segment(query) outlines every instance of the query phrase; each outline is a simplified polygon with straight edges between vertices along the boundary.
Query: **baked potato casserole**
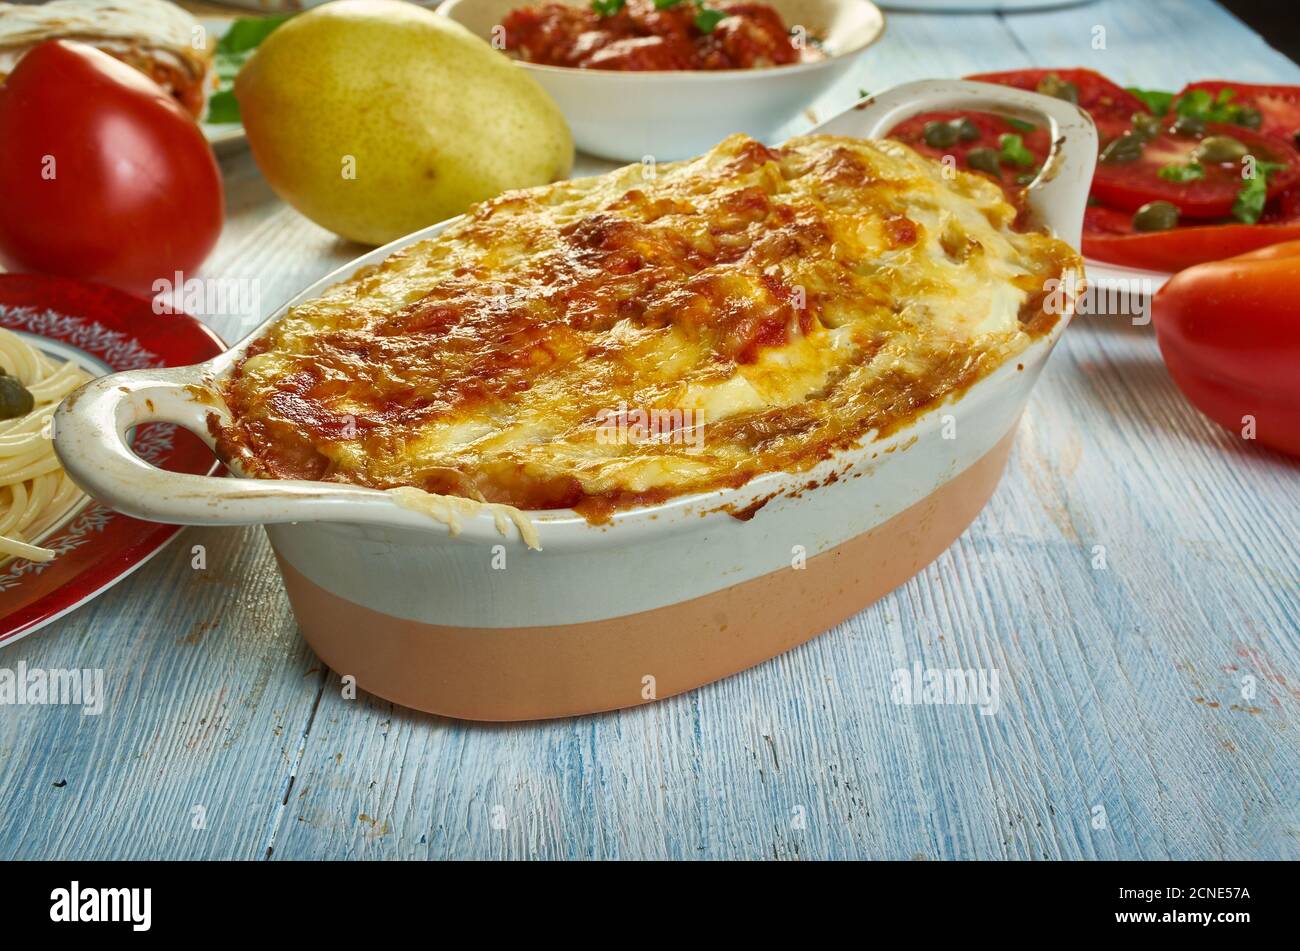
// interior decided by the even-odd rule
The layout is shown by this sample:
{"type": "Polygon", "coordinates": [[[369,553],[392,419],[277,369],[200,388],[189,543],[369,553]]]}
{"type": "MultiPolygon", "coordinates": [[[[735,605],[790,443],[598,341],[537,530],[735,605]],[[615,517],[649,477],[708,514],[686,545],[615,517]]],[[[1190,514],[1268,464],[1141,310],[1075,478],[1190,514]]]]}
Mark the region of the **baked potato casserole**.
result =
{"type": "Polygon", "coordinates": [[[221,387],[231,421],[212,423],[220,455],[254,477],[335,481],[383,489],[405,487],[530,510],[573,508],[597,522],[616,510],[710,489],[739,486],[763,472],[806,470],[830,455],[894,430],[962,391],[1052,328],[1060,308],[1045,305],[1062,279],[1081,270],[1079,257],[1066,243],[1025,226],[993,181],[940,164],[895,141],[807,135],[773,148],[737,134],[693,161],[629,166],[602,176],[503,194],[476,207],[437,236],[406,248],[290,311],[251,346],[221,387]]]}

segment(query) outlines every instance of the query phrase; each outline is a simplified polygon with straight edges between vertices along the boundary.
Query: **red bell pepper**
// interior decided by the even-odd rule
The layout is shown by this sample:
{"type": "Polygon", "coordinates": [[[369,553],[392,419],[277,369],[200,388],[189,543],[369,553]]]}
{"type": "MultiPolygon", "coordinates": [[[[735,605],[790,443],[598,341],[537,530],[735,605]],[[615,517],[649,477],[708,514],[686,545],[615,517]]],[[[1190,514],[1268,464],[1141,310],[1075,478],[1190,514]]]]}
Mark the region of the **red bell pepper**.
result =
{"type": "Polygon", "coordinates": [[[1237,435],[1300,458],[1300,241],[1289,241],[1219,261],[1196,265],[1173,276],[1153,298],[1153,321],[1164,362],[1182,392],[1204,414],[1237,435]]]}

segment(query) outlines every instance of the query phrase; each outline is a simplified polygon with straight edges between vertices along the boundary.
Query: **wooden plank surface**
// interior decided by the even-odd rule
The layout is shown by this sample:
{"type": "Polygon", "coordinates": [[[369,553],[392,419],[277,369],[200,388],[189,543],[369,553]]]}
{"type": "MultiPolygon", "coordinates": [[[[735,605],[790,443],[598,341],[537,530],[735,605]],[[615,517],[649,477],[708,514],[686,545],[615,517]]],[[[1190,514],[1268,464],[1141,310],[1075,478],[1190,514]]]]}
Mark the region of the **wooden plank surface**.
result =
{"type": "MultiPolygon", "coordinates": [[[[0,857],[444,858],[449,857],[1294,858],[1300,834],[1298,747],[1300,466],[1264,451],[1246,450],[1186,405],[1163,370],[1150,328],[1119,317],[1078,319],[1035,390],[1001,488],[972,528],[932,566],[883,601],[818,640],[729,680],[637,710],[541,724],[484,727],[418,714],[372,698],[343,699],[338,680],[301,643],[261,530],[188,530],[164,553],[105,596],[0,654],[0,666],[102,667],[109,699],[100,717],[61,707],[0,707],[0,857]],[[891,672],[914,665],[998,671],[1000,705],[991,716],[967,705],[901,706],[891,699],[891,672]],[[194,545],[203,546],[207,568],[194,569],[194,545]]],[[[870,90],[917,78],[1032,65],[1092,65],[1122,81],[1170,88],[1203,74],[1300,83],[1300,71],[1208,0],[1098,3],[1040,15],[890,16],[886,39],[812,109],[823,118],[870,90]],[[1106,50],[1092,50],[1094,27],[1106,27],[1106,50]]],[[[245,152],[225,159],[230,220],[206,273],[258,281],[260,313],[207,316],[232,341],[296,290],[361,252],[278,203],[245,152]]]]}

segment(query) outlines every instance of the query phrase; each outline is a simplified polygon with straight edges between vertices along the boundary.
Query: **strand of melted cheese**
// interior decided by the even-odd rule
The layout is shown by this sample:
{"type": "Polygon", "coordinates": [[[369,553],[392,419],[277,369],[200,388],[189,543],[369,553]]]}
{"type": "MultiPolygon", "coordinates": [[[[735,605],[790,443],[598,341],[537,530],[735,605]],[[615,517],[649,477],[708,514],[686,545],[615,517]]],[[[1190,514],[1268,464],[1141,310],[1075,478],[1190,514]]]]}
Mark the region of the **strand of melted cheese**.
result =
{"type": "Polygon", "coordinates": [[[447,526],[449,533],[452,537],[459,535],[463,528],[463,520],[487,513],[492,515],[497,531],[504,537],[508,536],[508,526],[513,523],[523,541],[530,549],[541,551],[540,537],[535,525],[525,514],[515,507],[498,503],[487,503],[458,497],[432,494],[413,487],[399,487],[386,490],[388,494],[403,507],[423,514],[447,526]]]}

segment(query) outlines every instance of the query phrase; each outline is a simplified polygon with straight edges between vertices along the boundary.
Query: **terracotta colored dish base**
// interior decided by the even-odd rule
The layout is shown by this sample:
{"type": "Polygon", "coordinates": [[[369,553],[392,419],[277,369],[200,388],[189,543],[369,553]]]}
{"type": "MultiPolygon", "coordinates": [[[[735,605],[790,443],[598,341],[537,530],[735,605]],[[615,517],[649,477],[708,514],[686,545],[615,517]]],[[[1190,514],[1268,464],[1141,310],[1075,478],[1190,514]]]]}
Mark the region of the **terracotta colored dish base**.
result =
{"type": "Polygon", "coordinates": [[[1015,434],[1014,427],[985,456],[922,500],[877,527],[807,561],[804,569],[786,568],[683,603],[613,619],[569,625],[510,628],[456,628],[396,618],[343,599],[310,581],[280,557],[287,592],[306,641],[335,672],[353,675],[361,688],[400,704],[442,715],[472,720],[509,721],[559,717],[627,707],[687,691],[762,662],[816,636],[870,605],[928,565],[964,531],[994,492],[1015,434]],[[647,677],[653,677],[653,694],[648,694],[647,677]]]}

